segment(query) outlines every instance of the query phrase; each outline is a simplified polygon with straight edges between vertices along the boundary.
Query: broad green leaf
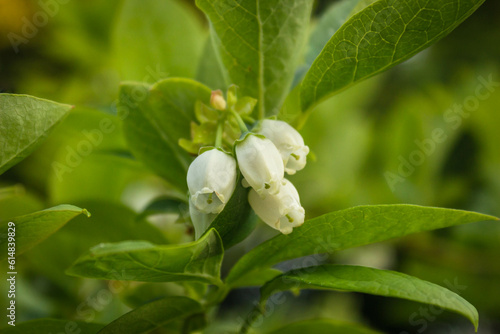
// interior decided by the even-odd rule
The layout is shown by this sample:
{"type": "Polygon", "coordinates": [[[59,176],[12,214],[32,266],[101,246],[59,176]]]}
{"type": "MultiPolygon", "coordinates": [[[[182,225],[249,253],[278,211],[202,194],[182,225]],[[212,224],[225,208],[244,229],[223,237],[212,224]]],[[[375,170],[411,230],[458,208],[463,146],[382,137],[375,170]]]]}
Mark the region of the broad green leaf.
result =
{"type": "MultiPolygon", "coordinates": [[[[9,222],[15,223],[15,253],[18,255],[33,247],[50,236],[63,226],[70,220],[79,215],[83,214],[90,218],[90,214],[86,209],[82,209],[72,205],[61,205],[51,208],[14,218],[9,221],[3,221],[0,223],[1,233],[4,234],[11,231],[9,222]]],[[[0,261],[7,258],[7,251],[8,238],[2,237],[0,240],[0,247],[2,251],[0,255],[0,261]]]]}
{"type": "Polygon", "coordinates": [[[42,318],[19,323],[14,326],[9,326],[1,329],[2,334],[31,334],[64,333],[75,333],[94,334],[98,332],[104,325],[80,321],[66,320],[60,319],[42,318]]]}
{"type": "Polygon", "coordinates": [[[210,228],[215,228],[218,232],[224,244],[224,249],[227,249],[240,242],[246,238],[255,228],[257,220],[253,214],[248,201],[248,188],[244,188],[241,184],[241,174],[237,181],[237,185],[233,194],[222,212],[217,215],[217,216],[210,226],[210,228]]]}
{"type": "Polygon", "coordinates": [[[44,206],[41,200],[34,195],[26,191],[22,185],[18,184],[10,187],[0,188],[0,221],[7,220],[14,217],[28,214],[36,211],[43,210],[44,206]]]}
{"type": "Polygon", "coordinates": [[[97,201],[77,201],[77,205],[87,208],[92,214],[90,220],[83,216],[78,216],[35,248],[25,253],[24,257],[29,263],[31,269],[49,279],[65,290],[70,297],[75,294],[80,280],[65,275],[65,270],[92,247],[101,243],[112,243],[127,240],[143,240],[158,244],[167,244],[166,238],[159,229],[145,221],[136,221],[136,213],[122,204],[99,200],[97,201]],[[45,261],[51,258],[57,258],[57,261],[45,261]]]}
{"type": "Polygon", "coordinates": [[[169,297],[151,302],[129,312],[107,325],[98,332],[100,334],[114,334],[131,333],[138,334],[147,333],[170,322],[203,312],[202,306],[195,300],[185,297],[178,296],[176,297],[169,297]]]}
{"type": "Polygon", "coordinates": [[[49,134],[53,129],[66,115],[71,110],[72,106],[58,103],[26,95],[0,94],[0,174],[27,157],[49,134]]]}
{"type": "Polygon", "coordinates": [[[320,265],[291,271],[280,276],[269,282],[261,288],[261,302],[265,302],[273,293],[290,289],[304,289],[311,288],[328,289],[366,293],[376,295],[399,298],[434,305],[463,315],[471,321],[477,332],[478,320],[478,314],[474,306],[454,292],[435,284],[398,272],[358,266],[338,265],[320,265]]]}
{"type": "Polygon", "coordinates": [[[194,106],[197,100],[209,104],[211,90],[198,82],[189,79],[171,78],[161,81],[151,86],[140,83],[124,83],[120,88],[119,114],[123,121],[123,130],[129,147],[133,154],[148,167],[163,177],[172,185],[183,191],[187,189],[186,178],[187,168],[193,158],[177,144],[180,138],[190,139],[190,122],[195,121],[194,106]]]}
{"type": "Polygon", "coordinates": [[[239,1],[229,0],[196,0],[197,4],[206,14],[210,20],[214,39],[221,59],[227,70],[230,81],[241,88],[243,96],[250,96],[259,100],[258,112],[260,116],[277,114],[293,79],[294,70],[298,62],[306,33],[311,11],[312,1],[308,0],[290,0],[285,2],[276,0],[239,1]]]}
{"type": "Polygon", "coordinates": [[[173,76],[194,77],[196,64],[201,53],[205,34],[193,10],[189,9],[184,1],[170,0],[157,1],[153,0],[125,0],[114,30],[113,40],[115,55],[122,80],[132,80],[148,82],[154,82],[164,78],[173,76]]]}
{"type": "Polygon", "coordinates": [[[303,110],[307,111],[323,99],[361,80],[365,79],[383,71],[409,58],[445,36],[469,16],[482,4],[484,0],[403,1],[395,0],[379,0],[353,16],[342,26],[330,40],[311,66],[303,81],[301,88],[301,105],[303,110]]]}
{"type": "Polygon", "coordinates": [[[259,245],[240,259],[228,275],[227,283],[231,284],[246,274],[266,268],[283,261],[313,254],[332,252],[340,250],[374,243],[423,231],[427,231],[451,226],[488,220],[498,220],[498,218],[478,213],[451,209],[437,208],[401,204],[403,205],[384,205],[360,206],[334,212],[306,221],[303,226],[296,229],[289,235],[279,235],[259,245]]]}
{"type": "Polygon", "coordinates": [[[255,275],[250,275],[244,276],[239,280],[232,283],[232,288],[244,287],[259,286],[259,287],[263,285],[269,281],[282,274],[282,271],[275,269],[271,268],[267,268],[260,271],[255,275]]]}
{"type": "Polygon", "coordinates": [[[359,325],[330,319],[311,319],[292,323],[278,329],[265,333],[268,334],[302,334],[306,333],[323,334],[374,334],[381,333],[364,327],[359,325]]]}
{"type": "Polygon", "coordinates": [[[211,230],[197,241],[181,245],[157,245],[144,241],[127,241],[111,244],[102,244],[91,248],[89,253],[79,258],[65,273],[74,276],[102,279],[125,280],[152,282],[195,281],[213,284],[219,284],[220,269],[223,253],[223,246],[219,236],[215,230],[211,230]]]}
{"type": "Polygon", "coordinates": [[[306,63],[309,67],[314,61],[328,41],[349,17],[352,13],[354,9],[361,0],[343,0],[338,2],[333,3],[322,15],[314,29],[310,35],[307,50],[305,56],[306,63]]]}
{"type": "Polygon", "coordinates": [[[208,86],[213,90],[219,89],[225,91],[227,87],[225,69],[223,68],[211,37],[210,35],[205,42],[202,54],[204,55],[200,59],[197,70],[196,79],[200,82],[208,86]]]}

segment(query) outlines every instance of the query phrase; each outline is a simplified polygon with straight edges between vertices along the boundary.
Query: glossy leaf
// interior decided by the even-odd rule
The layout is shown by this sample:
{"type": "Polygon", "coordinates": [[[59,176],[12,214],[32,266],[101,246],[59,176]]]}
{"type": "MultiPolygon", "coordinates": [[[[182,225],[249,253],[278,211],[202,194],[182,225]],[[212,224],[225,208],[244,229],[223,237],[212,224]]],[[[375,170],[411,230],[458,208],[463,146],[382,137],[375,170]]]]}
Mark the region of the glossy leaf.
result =
{"type": "Polygon", "coordinates": [[[248,201],[248,188],[244,188],[241,184],[242,177],[240,176],[237,181],[237,185],[233,194],[222,212],[218,214],[214,221],[211,223],[210,228],[215,228],[218,232],[224,244],[224,248],[227,249],[245,239],[255,228],[257,221],[256,217],[253,214],[248,201]]]}
{"type": "Polygon", "coordinates": [[[228,276],[227,281],[230,284],[248,273],[269,267],[279,262],[312,254],[331,252],[378,242],[414,233],[469,223],[488,220],[498,220],[498,218],[478,213],[451,209],[416,206],[404,205],[384,205],[360,206],[330,213],[307,221],[289,235],[279,235],[261,244],[242,257],[233,268],[228,276]]]}
{"type": "Polygon", "coordinates": [[[220,269],[223,253],[223,249],[221,239],[215,230],[211,230],[197,241],[181,245],[157,245],[144,241],[127,241],[109,244],[103,244],[93,247],[88,254],[81,257],[67,270],[67,274],[74,276],[102,279],[128,280],[151,282],[197,281],[205,283],[219,284],[220,269]]]}
{"type": "Polygon", "coordinates": [[[298,62],[305,37],[311,11],[312,1],[306,0],[291,0],[286,2],[275,0],[241,1],[223,0],[196,0],[197,4],[207,15],[211,23],[213,36],[221,59],[226,68],[229,75],[230,82],[239,86],[242,91],[242,96],[250,96],[259,100],[259,116],[277,114],[279,108],[284,99],[293,78],[293,71],[298,62]]]}
{"type": "Polygon", "coordinates": [[[201,25],[194,12],[188,8],[184,1],[170,0],[159,1],[151,0],[125,0],[118,16],[113,37],[115,55],[117,59],[117,64],[122,80],[134,80],[148,82],[155,82],[161,79],[174,76],[193,77],[195,73],[193,64],[197,62],[202,50],[204,35],[201,25]]]}
{"type": "Polygon", "coordinates": [[[292,323],[280,328],[266,333],[267,334],[302,334],[306,333],[323,334],[374,334],[381,333],[364,327],[359,325],[330,319],[313,319],[311,320],[306,320],[292,323]]]}
{"type": "Polygon", "coordinates": [[[159,82],[151,86],[145,84],[128,82],[122,85],[120,91],[119,115],[123,120],[123,129],[129,147],[133,154],[148,167],[164,178],[171,184],[182,191],[187,190],[186,178],[187,168],[193,158],[178,145],[179,138],[190,138],[190,123],[195,120],[194,109],[195,103],[199,100],[209,105],[211,90],[205,86],[195,81],[189,79],[171,78],[159,82]]]}
{"type": "Polygon", "coordinates": [[[71,110],[72,106],[58,103],[26,95],[0,94],[0,174],[27,157],[49,134],[53,129],[66,115],[71,110]]]}
{"type": "Polygon", "coordinates": [[[111,334],[132,333],[137,334],[148,333],[153,330],[176,320],[182,319],[195,314],[203,313],[202,306],[196,301],[186,297],[176,296],[178,297],[169,297],[157,300],[139,307],[129,312],[107,325],[98,332],[100,334],[111,334]]]}
{"type": "Polygon", "coordinates": [[[485,0],[404,1],[394,0],[379,0],[353,16],[336,32],[316,59],[303,80],[301,91],[301,103],[303,111],[306,111],[325,98],[355,83],[388,69],[421,51],[448,34],[478,8],[485,0]]]}
{"type": "Polygon", "coordinates": [[[251,275],[243,276],[242,279],[236,281],[232,283],[232,288],[244,287],[261,286],[273,279],[282,274],[282,271],[275,269],[271,268],[267,268],[260,271],[255,275],[251,275]]]}
{"type": "Polygon", "coordinates": [[[261,288],[261,302],[265,302],[273,293],[290,289],[303,289],[312,288],[359,292],[382,296],[399,298],[429,304],[461,314],[468,318],[473,324],[477,332],[478,320],[478,314],[474,306],[454,292],[435,284],[398,272],[357,266],[339,265],[320,265],[291,271],[275,278],[261,288]]]}
{"type": "MultiPolygon", "coordinates": [[[[15,224],[15,252],[17,256],[28,250],[47,238],[58,230],[70,220],[81,214],[87,215],[90,218],[90,214],[87,210],[71,205],[61,205],[22,216],[9,220],[15,224]]],[[[7,251],[8,238],[0,238],[0,247],[2,251],[0,255],[0,261],[7,258],[7,251]]],[[[7,233],[10,221],[1,221],[0,226],[2,233],[7,233]]]]}
{"type": "Polygon", "coordinates": [[[16,326],[9,326],[1,329],[0,331],[4,334],[29,334],[52,333],[77,333],[94,334],[98,332],[104,325],[80,321],[58,319],[46,318],[42,318],[19,323],[16,323],[16,326]]]}

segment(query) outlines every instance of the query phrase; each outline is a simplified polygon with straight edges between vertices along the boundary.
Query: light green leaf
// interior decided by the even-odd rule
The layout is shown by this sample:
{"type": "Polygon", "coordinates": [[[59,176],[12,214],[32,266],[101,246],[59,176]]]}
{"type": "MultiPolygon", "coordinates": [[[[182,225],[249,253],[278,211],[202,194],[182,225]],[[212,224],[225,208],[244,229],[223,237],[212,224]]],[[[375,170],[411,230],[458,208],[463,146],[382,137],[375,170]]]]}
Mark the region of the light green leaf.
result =
{"type": "Polygon", "coordinates": [[[211,230],[197,241],[181,245],[157,245],[144,241],[127,241],[110,244],[103,244],[93,247],[88,254],[82,256],[65,272],[70,275],[75,276],[101,279],[128,280],[152,282],[197,281],[212,284],[219,284],[220,267],[223,255],[223,248],[221,239],[215,230],[211,230]]]}
{"type": "Polygon", "coordinates": [[[191,156],[178,145],[178,139],[183,138],[190,139],[190,122],[195,121],[194,106],[197,100],[209,104],[211,89],[193,80],[177,78],[169,78],[161,81],[151,86],[141,83],[124,83],[120,88],[119,115],[123,120],[123,130],[129,147],[133,154],[148,167],[167,180],[170,184],[183,191],[187,189],[186,178],[187,168],[192,160],[191,156]]]}
{"type": "Polygon", "coordinates": [[[390,68],[414,55],[448,34],[478,8],[485,0],[402,1],[396,0],[379,0],[353,16],[342,26],[330,40],[315,61],[304,78],[301,88],[301,103],[303,111],[307,111],[323,99],[353,84],[390,68]]]}
{"type": "Polygon", "coordinates": [[[209,36],[205,42],[202,54],[204,55],[200,59],[197,70],[196,79],[200,82],[208,86],[213,90],[219,89],[223,91],[227,90],[227,85],[225,76],[228,75],[224,72],[225,70],[221,64],[211,36],[209,36]]]}
{"type": "Polygon", "coordinates": [[[280,276],[269,282],[261,288],[261,302],[265,302],[272,294],[283,290],[315,288],[359,292],[382,296],[399,298],[434,305],[463,315],[471,321],[477,332],[478,320],[478,314],[474,306],[454,292],[435,284],[398,272],[357,266],[339,265],[320,265],[291,271],[280,276]]]}
{"type": "Polygon", "coordinates": [[[359,325],[330,319],[313,319],[311,320],[306,320],[292,323],[280,328],[266,333],[267,334],[302,334],[306,333],[323,334],[374,334],[381,333],[364,327],[359,325]]]}
{"type": "Polygon", "coordinates": [[[361,0],[343,0],[334,3],[323,13],[316,26],[309,37],[309,41],[305,57],[307,66],[310,66],[314,61],[329,40],[351,15],[354,9],[361,0]]]}
{"type": "Polygon", "coordinates": [[[203,31],[200,23],[192,10],[186,5],[184,1],[168,0],[157,1],[153,0],[125,0],[114,30],[113,43],[117,64],[122,80],[134,80],[148,82],[155,82],[163,78],[176,76],[193,77],[195,73],[193,64],[196,64],[201,53],[205,33],[203,31]]]}
{"type": "Polygon", "coordinates": [[[202,306],[196,301],[186,297],[176,296],[172,296],[151,302],[129,312],[107,325],[98,332],[100,334],[114,334],[131,333],[138,334],[147,333],[157,328],[176,320],[182,319],[195,314],[203,313],[202,306]]]}
{"type": "Polygon", "coordinates": [[[260,116],[277,114],[293,79],[294,70],[297,65],[301,52],[311,12],[312,0],[290,0],[285,2],[278,0],[236,1],[232,0],[196,0],[197,4],[207,15],[211,23],[213,36],[222,61],[226,68],[229,75],[230,83],[240,86],[243,95],[259,99],[258,111],[260,116]]]}
{"type": "Polygon", "coordinates": [[[4,334],[36,334],[59,333],[77,333],[94,334],[98,332],[104,325],[80,321],[79,321],[45,318],[41,318],[16,324],[16,326],[9,326],[0,330],[4,334]]]}
{"type": "Polygon", "coordinates": [[[58,103],[25,95],[0,94],[0,174],[27,157],[48,135],[53,129],[66,115],[71,110],[72,106],[58,103]]]}
{"type": "Polygon", "coordinates": [[[246,238],[255,228],[257,221],[256,217],[253,214],[248,201],[248,188],[244,188],[241,184],[241,174],[236,183],[237,185],[233,194],[222,212],[218,214],[214,221],[211,223],[210,228],[215,228],[218,232],[224,244],[224,249],[227,249],[240,242],[246,238]]]}
{"type": "MultiPolygon", "coordinates": [[[[6,234],[11,231],[9,222],[15,223],[15,254],[19,255],[47,238],[63,226],[70,220],[79,215],[84,214],[90,217],[90,213],[86,210],[72,205],[60,205],[51,208],[22,216],[16,217],[8,221],[4,221],[0,223],[1,234],[6,234]]],[[[0,261],[7,258],[7,246],[9,242],[7,236],[0,238],[0,248],[2,252],[0,255],[0,261]]]]}
{"type": "Polygon", "coordinates": [[[4,188],[0,188],[0,210],[1,214],[0,221],[7,220],[14,217],[28,214],[36,211],[43,210],[44,208],[43,202],[33,194],[29,193],[22,185],[18,184],[13,186],[4,188]]]}
{"type": "Polygon", "coordinates": [[[419,232],[432,230],[451,226],[488,220],[498,220],[498,218],[478,213],[451,209],[437,208],[401,204],[403,205],[384,205],[360,206],[334,212],[306,221],[303,226],[297,228],[289,235],[279,235],[261,244],[245,255],[237,262],[227,277],[227,283],[231,284],[247,274],[273,265],[282,261],[314,254],[331,252],[378,242],[419,232]]]}

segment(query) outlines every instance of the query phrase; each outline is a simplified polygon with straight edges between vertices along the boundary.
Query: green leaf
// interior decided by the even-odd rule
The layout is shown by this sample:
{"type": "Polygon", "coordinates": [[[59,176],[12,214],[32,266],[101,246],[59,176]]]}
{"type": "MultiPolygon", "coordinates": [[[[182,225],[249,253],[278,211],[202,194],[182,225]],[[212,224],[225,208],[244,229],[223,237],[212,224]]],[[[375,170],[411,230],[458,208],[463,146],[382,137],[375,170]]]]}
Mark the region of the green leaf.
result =
{"type": "Polygon", "coordinates": [[[203,313],[202,306],[196,301],[186,297],[176,296],[178,297],[169,297],[151,302],[129,312],[107,325],[98,332],[100,334],[112,334],[131,333],[138,334],[147,333],[172,321],[178,320],[196,314],[203,313]]]}
{"type": "Polygon", "coordinates": [[[59,333],[78,333],[93,334],[98,332],[104,325],[80,321],[79,321],[45,318],[41,318],[16,324],[16,326],[9,326],[1,329],[2,334],[36,334],[59,333]]]}
{"type": "Polygon", "coordinates": [[[269,296],[276,292],[291,289],[315,288],[359,292],[382,296],[399,298],[434,305],[463,315],[471,321],[477,332],[478,320],[478,314],[474,306],[454,292],[435,284],[398,272],[357,266],[339,265],[320,265],[291,271],[280,276],[269,282],[261,288],[261,302],[265,302],[269,296]]]}
{"type": "Polygon", "coordinates": [[[201,53],[205,34],[200,23],[192,10],[187,7],[184,1],[170,0],[159,1],[151,0],[125,0],[114,30],[113,40],[115,55],[117,59],[117,64],[122,80],[134,80],[148,82],[155,82],[166,77],[180,76],[185,77],[193,77],[195,73],[193,64],[196,64],[201,53]]]}
{"type": "Polygon", "coordinates": [[[488,220],[498,220],[498,218],[478,213],[451,209],[427,207],[401,204],[402,205],[384,205],[360,206],[334,212],[306,221],[303,226],[297,228],[289,235],[279,235],[259,245],[243,256],[232,269],[227,278],[227,283],[231,284],[243,276],[283,261],[313,254],[332,252],[340,250],[374,243],[423,231],[427,231],[452,226],[488,220]]]}
{"type": "Polygon", "coordinates": [[[209,36],[205,42],[202,54],[203,54],[203,57],[200,57],[200,61],[198,65],[196,77],[197,80],[214,90],[221,89],[219,90],[225,91],[227,87],[226,79],[225,77],[226,75],[218,57],[217,51],[215,49],[211,36],[209,36]]]}
{"type": "Polygon", "coordinates": [[[303,110],[307,111],[323,99],[353,84],[390,68],[400,63],[426,48],[449,33],[476,10],[485,0],[402,1],[396,0],[379,0],[353,16],[336,32],[316,59],[306,75],[301,86],[301,105],[303,110]]]}
{"type": "Polygon", "coordinates": [[[172,185],[183,191],[187,191],[186,177],[187,169],[193,158],[178,145],[179,138],[190,138],[190,122],[195,121],[194,108],[197,99],[209,105],[211,92],[209,88],[193,80],[177,78],[170,78],[159,82],[151,86],[141,83],[123,83],[120,90],[119,114],[123,121],[123,130],[129,147],[133,154],[148,167],[164,178],[172,185]]]}
{"type": "Polygon", "coordinates": [[[217,230],[224,244],[224,249],[227,249],[240,242],[246,238],[255,228],[257,220],[250,207],[248,200],[248,188],[244,188],[241,184],[242,178],[240,174],[237,181],[235,191],[222,212],[218,214],[214,221],[211,223],[210,228],[213,228],[217,230]]]}
{"type": "Polygon", "coordinates": [[[25,95],[0,94],[0,140],[1,144],[0,155],[0,174],[27,157],[40,144],[71,109],[72,106],[58,103],[25,95]]]}
{"type": "Polygon", "coordinates": [[[381,333],[364,327],[359,325],[330,319],[311,319],[292,323],[278,329],[265,333],[268,334],[302,334],[306,333],[323,334],[374,334],[381,333]]]}
{"type": "Polygon", "coordinates": [[[308,47],[305,55],[306,63],[309,67],[311,65],[329,40],[351,15],[354,9],[361,0],[343,0],[338,2],[333,3],[323,14],[309,37],[308,47]]]}
{"type": "Polygon", "coordinates": [[[103,244],[93,247],[88,254],[81,257],[66,271],[68,275],[100,279],[129,280],[148,282],[197,281],[212,284],[219,284],[220,267],[223,255],[223,248],[221,239],[215,230],[211,230],[197,241],[177,246],[167,245],[157,245],[144,241],[127,241],[110,244],[103,244]]]}
{"type": "Polygon", "coordinates": [[[136,221],[136,213],[122,204],[99,200],[94,201],[77,201],[78,205],[89,209],[92,213],[91,219],[81,216],[76,217],[57,232],[33,249],[23,255],[29,263],[30,268],[65,289],[66,293],[72,297],[78,290],[77,285],[81,281],[64,274],[65,270],[92,247],[101,243],[112,243],[127,240],[145,240],[157,244],[168,243],[165,237],[159,229],[145,221],[136,221]],[[57,261],[45,261],[51,258],[57,258],[57,261]]]}
{"type": "Polygon", "coordinates": [[[230,81],[241,88],[243,96],[250,96],[259,100],[259,116],[277,114],[293,79],[293,73],[300,56],[311,11],[312,1],[306,0],[290,0],[285,2],[278,0],[236,1],[232,0],[196,0],[197,5],[207,14],[213,28],[214,38],[220,57],[228,72],[230,81]]]}
{"type": "Polygon", "coordinates": [[[240,279],[232,283],[232,288],[244,287],[261,286],[273,279],[282,274],[282,271],[275,269],[271,268],[262,269],[258,274],[254,275],[250,275],[244,276],[240,279]]]}
{"type": "MultiPolygon", "coordinates": [[[[51,208],[11,219],[10,221],[15,224],[15,253],[19,255],[47,238],[58,230],[70,220],[79,215],[84,214],[90,217],[90,213],[86,210],[70,205],[60,205],[51,208]]],[[[0,261],[7,258],[7,246],[9,242],[7,238],[0,238],[0,248],[2,252],[0,255],[0,261]]],[[[0,223],[2,234],[12,231],[8,221],[4,221],[0,223]]]]}
{"type": "Polygon", "coordinates": [[[45,207],[40,199],[28,192],[26,190],[22,185],[18,184],[13,186],[5,188],[0,188],[0,210],[1,214],[0,221],[9,219],[14,217],[28,214],[36,211],[43,210],[45,207]]]}

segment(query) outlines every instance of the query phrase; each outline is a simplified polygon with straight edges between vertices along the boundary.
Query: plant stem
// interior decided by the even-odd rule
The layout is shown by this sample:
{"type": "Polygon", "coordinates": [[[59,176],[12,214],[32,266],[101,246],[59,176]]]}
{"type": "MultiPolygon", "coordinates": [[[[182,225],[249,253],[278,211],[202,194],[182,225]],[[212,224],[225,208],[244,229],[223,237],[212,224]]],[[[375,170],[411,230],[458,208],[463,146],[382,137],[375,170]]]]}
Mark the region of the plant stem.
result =
{"type": "Polygon", "coordinates": [[[225,118],[218,123],[218,125],[216,135],[215,145],[217,148],[221,148],[222,143],[223,129],[225,121],[225,118]]]}
{"type": "Polygon", "coordinates": [[[248,132],[248,129],[246,125],[241,117],[238,113],[231,109],[230,110],[229,110],[234,117],[235,117],[237,121],[241,131],[244,132],[248,132]]]}

